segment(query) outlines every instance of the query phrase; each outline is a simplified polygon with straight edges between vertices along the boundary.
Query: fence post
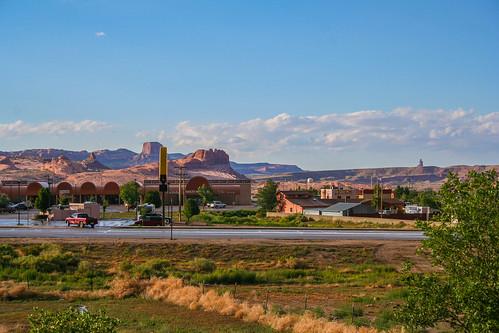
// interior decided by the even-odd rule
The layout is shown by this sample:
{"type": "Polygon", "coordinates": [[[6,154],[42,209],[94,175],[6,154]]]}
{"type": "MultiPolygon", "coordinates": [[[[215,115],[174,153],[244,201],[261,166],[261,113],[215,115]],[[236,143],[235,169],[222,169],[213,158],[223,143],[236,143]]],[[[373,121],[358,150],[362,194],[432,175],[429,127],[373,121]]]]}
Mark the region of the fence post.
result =
{"type": "Polygon", "coordinates": [[[352,299],[352,305],[351,318],[351,322],[353,325],[354,317],[354,303],[352,299]]]}
{"type": "Polygon", "coordinates": [[[268,308],[269,294],[269,290],[267,288],[265,301],[264,306],[264,310],[266,314],[268,310],[268,308]]]}
{"type": "Polygon", "coordinates": [[[307,305],[308,301],[308,294],[305,294],[304,308],[305,312],[307,309],[307,307],[308,303],[307,305]]]}

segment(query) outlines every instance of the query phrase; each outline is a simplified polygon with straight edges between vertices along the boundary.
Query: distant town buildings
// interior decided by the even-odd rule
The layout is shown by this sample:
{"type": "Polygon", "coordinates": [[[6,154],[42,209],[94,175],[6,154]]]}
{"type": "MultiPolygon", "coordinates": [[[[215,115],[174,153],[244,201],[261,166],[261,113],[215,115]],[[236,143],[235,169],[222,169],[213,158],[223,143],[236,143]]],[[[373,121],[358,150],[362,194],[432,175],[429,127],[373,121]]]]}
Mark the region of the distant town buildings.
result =
{"type": "MultiPolygon", "coordinates": [[[[373,205],[373,200],[376,196],[376,189],[368,188],[361,189],[336,183],[333,183],[319,190],[319,195],[314,195],[314,189],[304,190],[282,190],[277,193],[278,206],[277,210],[282,213],[293,214],[297,213],[308,215],[331,216],[371,216],[404,214],[405,203],[395,198],[395,192],[391,189],[380,189],[381,197],[376,209],[373,205]]],[[[416,213],[421,214],[421,210],[416,213]]]]}
{"type": "Polygon", "coordinates": [[[279,212],[290,213],[303,213],[305,209],[310,208],[324,208],[328,206],[328,204],[323,202],[317,198],[313,196],[311,192],[307,191],[280,191],[277,193],[278,209],[279,212]]]}
{"type": "Polygon", "coordinates": [[[339,200],[343,199],[348,200],[353,199],[357,199],[360,193],[358,189],[346,187],[343,187],[331,186],[331,188],[322,188],[320,191],[320,197],[321,199],[332,200],[339,200]]]}

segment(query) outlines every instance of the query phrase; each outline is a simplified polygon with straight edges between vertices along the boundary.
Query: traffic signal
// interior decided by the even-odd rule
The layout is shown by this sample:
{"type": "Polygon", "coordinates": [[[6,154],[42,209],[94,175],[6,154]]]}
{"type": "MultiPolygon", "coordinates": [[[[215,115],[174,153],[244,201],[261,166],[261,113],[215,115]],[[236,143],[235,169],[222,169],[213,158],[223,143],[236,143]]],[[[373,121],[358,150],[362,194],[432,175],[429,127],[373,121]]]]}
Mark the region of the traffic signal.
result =
{"type": "Polygon", "coordinates": [[[160,180],[162,183],[166,183],[167,179],[168,169],[167,147],[162,146],[160,149],[159,162],[159,176],[160,180]]]}

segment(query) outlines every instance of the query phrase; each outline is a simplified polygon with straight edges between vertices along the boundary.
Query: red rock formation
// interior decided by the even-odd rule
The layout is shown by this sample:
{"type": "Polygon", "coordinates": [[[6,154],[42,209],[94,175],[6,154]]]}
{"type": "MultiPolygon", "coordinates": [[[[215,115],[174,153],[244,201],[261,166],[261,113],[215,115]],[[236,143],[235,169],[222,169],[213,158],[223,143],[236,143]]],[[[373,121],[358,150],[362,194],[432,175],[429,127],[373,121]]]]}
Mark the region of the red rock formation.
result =
{"type": "Polygon", "coordinates": [[[9,170],[16,170],[17,168],[10,158],[9,158],[5,156],[0,156],[0,171],[9,170]]]}
{"type": "Polygon", "coordinates": [[[230,168],[229,160],[229,156],[225,151],[217,149],[210,149],[208,150],[200,149],[182,159],[177,160],[179,164],[184,166],[187,168],[207,168],[213,166],[226,166],[230,168]]]}
{"type": "Polygon", "coordinates": [[[91,152],[85,161],[80,162],[85,171],[99,171],[109,169],[109,168],[105,166],[97,160],[95,155],[92,151],[92,154],[91,152]]]}
{"type": "Polygon", "coordinates": [[[85,171],[85,169],[80,163],[71,161],[66,156],[62,155],[52,159],[48,162],[42,164],[41,167],[44,170],[49,171],[55,174],[62,175],[66,175],[85,171]]]}

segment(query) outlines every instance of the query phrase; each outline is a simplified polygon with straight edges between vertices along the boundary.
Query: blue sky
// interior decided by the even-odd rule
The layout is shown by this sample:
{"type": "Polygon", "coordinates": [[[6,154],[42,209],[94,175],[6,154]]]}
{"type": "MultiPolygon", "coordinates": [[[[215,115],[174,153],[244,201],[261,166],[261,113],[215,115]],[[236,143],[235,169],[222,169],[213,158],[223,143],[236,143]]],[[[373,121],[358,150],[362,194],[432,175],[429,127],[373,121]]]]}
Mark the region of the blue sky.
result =
{"type": "Polygon", "coordinates": [[[309,169],[339,168],[415,164],[421,156],[428,165],[499,163],[499,3],[495,1],[135,1],[46,1],[0,0],[0,150],[51,147],[74,149],[129,148],[137,151],[144,140],[159,140],[175,151],[188,152],[194,149],[211,147],[225,149],[238,161],[266,161],[298,164],[309,169]]]}

